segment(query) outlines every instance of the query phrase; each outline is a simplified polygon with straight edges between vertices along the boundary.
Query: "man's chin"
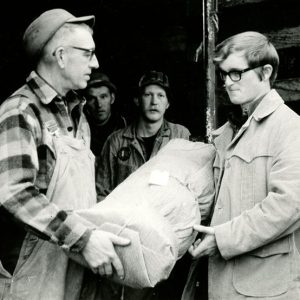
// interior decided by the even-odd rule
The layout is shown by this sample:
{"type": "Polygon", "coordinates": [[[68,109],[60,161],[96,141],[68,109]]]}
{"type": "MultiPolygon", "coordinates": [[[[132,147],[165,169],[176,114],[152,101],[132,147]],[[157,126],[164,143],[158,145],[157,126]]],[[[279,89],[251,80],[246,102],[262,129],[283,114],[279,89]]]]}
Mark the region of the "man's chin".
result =
{"type": "Polygon", "coordinates": [[[161,117],[147,116],[145,119],[150,123],[156,123],[161,120],[161,117]]]}

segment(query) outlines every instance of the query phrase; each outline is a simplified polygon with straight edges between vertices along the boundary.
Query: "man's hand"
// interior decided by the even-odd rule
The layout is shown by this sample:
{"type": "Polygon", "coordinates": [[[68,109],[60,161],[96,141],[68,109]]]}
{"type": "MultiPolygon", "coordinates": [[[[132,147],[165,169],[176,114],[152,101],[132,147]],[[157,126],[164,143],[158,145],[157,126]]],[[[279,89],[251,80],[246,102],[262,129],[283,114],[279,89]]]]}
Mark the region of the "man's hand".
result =
{"type": "Polygon", "coordinates": [[[116,271],[118,276],[122,279],[124,278],[124,270],[121,262],[116,252],[115,253],[114,245],[122,246],[126,246],[130,244],[130,240],[118,236],[111,233],[100,230],[94,230],[91,235],[89,240],[82,253],[85,259],[94,272],[98,273],[102,276],[111,276],[113,273],[113,267],[116,271]]]}
{"type": "Polygon", "coordinates": [[[199,258],[205,256],[210,256],[215,255],[218,251],[217,245],[215,237],[215,232],[213,227],[208,227],[200,225],[194,225],[194,230],[204,233],[205,235],[203,239],[199,239],[195,241],[194,245],[191,246],[188,251],[192,256],[194,258],[199,258]]]}

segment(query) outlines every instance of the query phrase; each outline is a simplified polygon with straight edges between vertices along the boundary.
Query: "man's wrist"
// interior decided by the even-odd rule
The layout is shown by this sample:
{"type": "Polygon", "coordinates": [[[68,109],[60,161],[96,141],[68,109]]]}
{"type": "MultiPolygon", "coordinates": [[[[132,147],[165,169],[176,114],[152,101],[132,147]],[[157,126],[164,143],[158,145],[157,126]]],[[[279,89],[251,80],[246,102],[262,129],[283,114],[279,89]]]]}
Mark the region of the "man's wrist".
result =
{"type": "Polygon", "coordinates": [[[93,230],[91,229],[87,229],[84,233],[78,240],[70,249],[70,252],[77,253],[81,252],[84,248],[89,240],[93,230]]]}

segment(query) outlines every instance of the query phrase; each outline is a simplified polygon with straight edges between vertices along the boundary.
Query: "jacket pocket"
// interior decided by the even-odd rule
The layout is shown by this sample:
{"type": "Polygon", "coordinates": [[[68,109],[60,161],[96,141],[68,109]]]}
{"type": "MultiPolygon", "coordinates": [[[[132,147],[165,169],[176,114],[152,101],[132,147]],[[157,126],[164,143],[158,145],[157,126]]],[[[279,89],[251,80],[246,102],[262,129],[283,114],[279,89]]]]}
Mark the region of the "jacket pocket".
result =
{"type": "Polygon", "coordinates": [[[233,181],[238,185],[240,196],[240,206],[241,212],[253,208],[256,204],[261,202],[266,196],[268,192],[267,190],[268,184],[268,175],[270,167],[270,163],[272,159],[272,157],[266,153],[262,152],[253,153],[245,150],[237,152],[227,160],[226,168],[231,168],[231,176],[233,181]]]}
{"type": "Polygon", "coordinates": [[[233,287],[242,295],[254,297],[268,297],[277,296],[286,293],[288,290],[288,284],[290,280],[290,259],[291,261],[289,239],[285,238],[276,242],[251,252],[246,255],[241,256],[235,259],[233,278],[233,287]]]}

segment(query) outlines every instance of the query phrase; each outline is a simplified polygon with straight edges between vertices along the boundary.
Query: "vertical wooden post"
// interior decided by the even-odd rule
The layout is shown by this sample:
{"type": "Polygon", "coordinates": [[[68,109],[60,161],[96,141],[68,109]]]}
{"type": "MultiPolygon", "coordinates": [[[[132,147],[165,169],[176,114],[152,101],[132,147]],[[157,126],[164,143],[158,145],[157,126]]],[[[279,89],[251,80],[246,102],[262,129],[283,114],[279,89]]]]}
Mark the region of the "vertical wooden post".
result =
{"type": "Polygon", "coordinates": [[[212,142],[212,131],[216,128],[217,122],[217,108],[215,96],[215,86],[216,82],[215,77],[215,67],[213,63],[213,55],[215,47],[217,20],[216,9],[217,11],[217,0],[202,0],[203,6],[203,58],[205,73],[205,82],[206,108],[206,137],[208,142],[212,142]]]}

